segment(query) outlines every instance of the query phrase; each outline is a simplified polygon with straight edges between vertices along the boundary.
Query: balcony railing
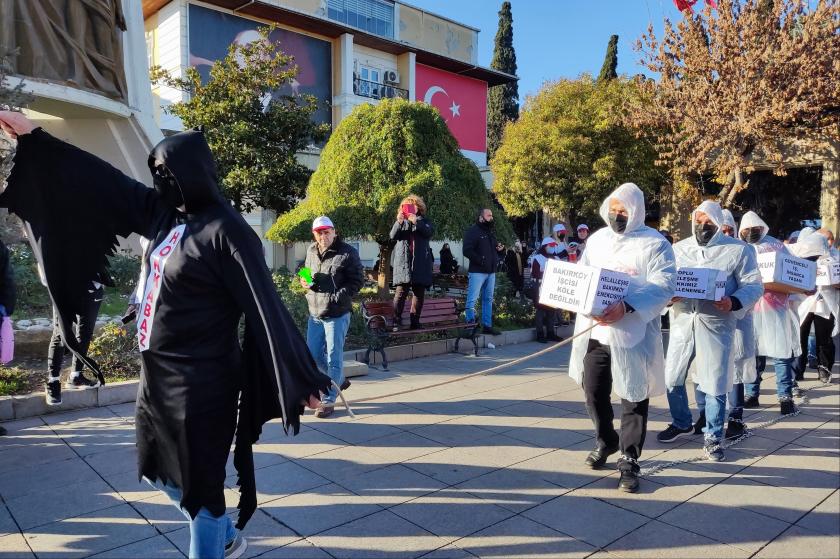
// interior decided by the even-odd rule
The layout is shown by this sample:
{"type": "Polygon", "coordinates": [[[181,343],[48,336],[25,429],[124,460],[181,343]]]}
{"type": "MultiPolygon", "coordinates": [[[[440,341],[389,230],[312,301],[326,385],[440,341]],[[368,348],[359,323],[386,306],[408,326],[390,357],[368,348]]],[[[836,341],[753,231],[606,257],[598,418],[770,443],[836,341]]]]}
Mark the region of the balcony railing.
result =
{"type": "Polygon", "coordinates": [[[361,96],[375,99],[390,98],[397,98],[408,99],[408,90],[397,87],[392,85],[375,82],[358,78],[354,78],[353,89],[355,94],[361,96]]]}

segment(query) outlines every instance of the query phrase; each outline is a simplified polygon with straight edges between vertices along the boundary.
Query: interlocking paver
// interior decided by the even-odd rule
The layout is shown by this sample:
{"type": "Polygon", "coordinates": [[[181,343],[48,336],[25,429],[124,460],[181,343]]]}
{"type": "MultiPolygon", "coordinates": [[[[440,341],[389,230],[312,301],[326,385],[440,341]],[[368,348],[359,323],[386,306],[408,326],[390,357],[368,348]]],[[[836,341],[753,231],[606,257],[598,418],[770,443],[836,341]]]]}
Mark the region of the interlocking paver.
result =
{"type": "MultiPolygon", "coordinates": [[[[569,351],[565,348],[524,365],[410,395],[354,405],[355,420],[338,405],[336,416],[322,421],[306,416],[299,437],[287,437],[279,421],[268,422],[254,451],[260,507],[244,531],[250,545],[247,558],[422,557],[433,559],[484,557],[716,557],[836,555],[840,521],[840,389],[806,381],[804,387],[816,386],[798,417],[786,419],[727,450],[725,463],[699,462],[675,464],[643,480],[638,495],[618,492],[614,454],[603,470],[592,471],[582,463],[595,444],[581,389],[564,373],[569,351]]],[[[4,423],[10,434],[0,439],[0,557],[84,557],[184,557],[190,544],[187,521],[162,493],[137,480],[132,403],[4,423]]],[[[534,343],[487,351],[481,358],[447,355],[393,364],[393,370],[355,379],[348,395],[357,400],[451,379],[544,348],[534,343]]],[[[687,438],[671,445],[659,444],[654,435],[671,421],[664,395],[653,398],[642,467],[702,457],[702,437],[687,438]]],[[[744,414],[750,426],[779,415],[771,375],[762,390],[763,407],[744,414]]],[[[236,517],[235,472],[230,463],[225,494],[231,516],[236,517]]]]}

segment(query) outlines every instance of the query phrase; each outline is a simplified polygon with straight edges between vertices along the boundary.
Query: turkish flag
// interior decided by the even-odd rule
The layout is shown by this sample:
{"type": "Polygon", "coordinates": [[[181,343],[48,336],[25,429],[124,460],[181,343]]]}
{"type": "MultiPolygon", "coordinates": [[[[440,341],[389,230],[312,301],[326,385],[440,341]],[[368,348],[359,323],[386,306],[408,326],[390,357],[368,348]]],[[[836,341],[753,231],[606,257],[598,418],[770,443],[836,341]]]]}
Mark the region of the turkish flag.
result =
{"type": "Polygon", "coordinates": [[[416,68],[416,100],[425,102],[437,108],[462,150],[486,153],[487,119],[487,82],[459,75],[417,63],[416,68]]]}

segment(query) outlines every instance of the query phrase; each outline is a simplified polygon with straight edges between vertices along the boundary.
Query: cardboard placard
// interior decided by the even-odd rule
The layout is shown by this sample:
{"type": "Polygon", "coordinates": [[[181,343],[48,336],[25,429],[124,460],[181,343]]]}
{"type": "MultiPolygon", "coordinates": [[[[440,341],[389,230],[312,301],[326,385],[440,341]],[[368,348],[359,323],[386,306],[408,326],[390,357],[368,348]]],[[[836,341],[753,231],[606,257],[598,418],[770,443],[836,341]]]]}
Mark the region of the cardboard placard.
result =
{"type": "Polygon", "coordinates": [[[630,285],[630,275],[601,268],[555,260],[548,260],[541,284],[539,302],[543,305],[592,316],[598,316],[611,304],[624,298],[630,285]]]}
{"type": "Polygon", "coordinates": [[[758,255],[758,264],[765,290],[786,293],[806,293],[812,291],[816,284],[816,263],[781,252],[767,252],[758,255]]]}
{"type": "Polygon", "coordinates": [[[695,268],[681,268],[677,270],[677,279],[676,288],[674,296],[686,299],[695,299],[715,301],[720,301],[724,296],[727,276],[725,272],[713,269],[695,268]]]}
{"type": "Polygon", "coordinates": [[[840,262],[832,259],[818,262],[816,273],[816,286],[827,286],[840,287],[840,262]]]}

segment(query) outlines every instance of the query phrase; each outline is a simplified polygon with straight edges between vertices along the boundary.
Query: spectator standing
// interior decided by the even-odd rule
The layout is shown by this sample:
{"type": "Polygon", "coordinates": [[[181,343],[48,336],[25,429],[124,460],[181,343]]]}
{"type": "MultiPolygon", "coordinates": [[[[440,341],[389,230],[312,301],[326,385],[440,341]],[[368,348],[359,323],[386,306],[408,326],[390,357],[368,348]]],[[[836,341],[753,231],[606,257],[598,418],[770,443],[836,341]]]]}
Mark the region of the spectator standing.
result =
{"type": "MultiPolygon", "coordinates": [[[[114,287],[113,280],[104,272],[100,272],[97,277],[98,281],[92,281],[85,296],[84,306],[85,312],[74,317],[74,323],[77,337],[79,341],[81,352],[86,356],[94,332],[98,315],[104,296],[104,286],[114,287]]],[[[66,351],[62,336],[57,313],[54,307],[53,312],[53,330],[47,357],[48,376],[45,386],[45,393],[46,403],[51,406],[62,404],[60,377],[66,351]]],[[[82,372],[84,365],[79,356],[74,354],[72,360],[72,372],[66,383],[66,388],[73,389],[81,389],[99,387],[100,381],[87,378],[82,372]]],[[[42,282],[46,285],[43,274],[39,266],[42,282]]]]}
{"type": "Polygon", "coordinates": [[[556,243],[552,237],[545,237],[541,243],[540,249],[534,256],[531,267],[531,278],[533,286],[530,294],[535,306],[535,325],[538,342],[543,343],[549,341],[559,341],[563,338],[558,337],[555,332],[555,326],[557,311],[553,308],[539,304],[539,295],[542,278],[543,278],[548,260],[556,258],[552,253],[556,243]]]}
{"type": "Polygon", "coordinates": [[[582,254],[585,249],[586,245],[586,241],[589,235],[589,229],[587,224],[582,223],[577,226],[576,230],[577,234],[576,241],[578,245],[578,256],[582,256],[582,254]]]}
{"type": "Polygon", "coordinates": [[[465,315],[467,322],[473,322],[475,318],[475,303],[481,297],[482,333],[496,335],[501,331],[492,327],[492,313],[495,282],[495,273],[499,261],[504,255],[504,245],[496,240],[492,209],[486,208],[479,211],[476,223],[465,232],[463,246],[464,255],[470,260],[469,268],[467,296],[465,315]]]}
{"type": "Polygon", "coordinates": [[[558,223],[553,226],[553,237],[557,245],[555,248],[555,252],[558,254],[566,250],[567,232],[566,226],[562,223],[558,223]]]}
{"type": "MultiPolygon", "coordinates": [[[[0,319],[11,316],[14,311],[16,300],[16,286],[14,276],[14,271],[10,261],[10,254],[8,248],[0,240],[0,319]]],[[[5,435],[6,431],[4,427],[0,426],[0,436],[5,435]]]]}
{"type": "Polygon", "coordinates": [[[507,250],[505,258],[505,266],[507,275],[515,289],[519,294],[523,293],[524,283],[524,271],[526,264],[527,257],[524,251],[522,243],[518,240],[516,240],[513,248],[507,250]]]}
{"type": "MultiPolygon", "coordinates": [[[[315,241],[308,249],[304,266],[310,269],[313,282],[310,286],[302,277],[299,282],[307,289],[306,296],[310,315],[308,320],[306,340],[310,352],[319,368],[328,374],[334,383],[345,390],[349,385],[343,377],[343,348],[350,321],[352,309],[352,297],[357,294],[363,285],[364,277],[363,267],[356,249],[338,238],[334,225],[328,216],[320,216],[313,221],[312,230],[315,241]]],[[[323,394],[320,403],[315,412],[315,417],[324,418],[332,415],[337,395],[337,389],[333,386],[323,394]]]]}
{"type": "Polygon", "coordinates": [[[433,235],[433,226],[426,217],[426,205],[420,196],[411,194],[402,201],[390,233],[391,240],[395,242],[393,262],[393,282],[395,286],[394,307],[394,331],[398,330],[401,324],[402,316],[409,291],[413,293],[410,314],[410,329],[420,329],[420,320],[426,289],[432,284],[433,264],[433,257],[428,243],[433,235]]]}
{"type": "Polygon", "coordinates": [[[459,266],[451,251],[451,249],[448,243],[444,243],[440,252],[440,274],[456,274],[459,266]]]}

